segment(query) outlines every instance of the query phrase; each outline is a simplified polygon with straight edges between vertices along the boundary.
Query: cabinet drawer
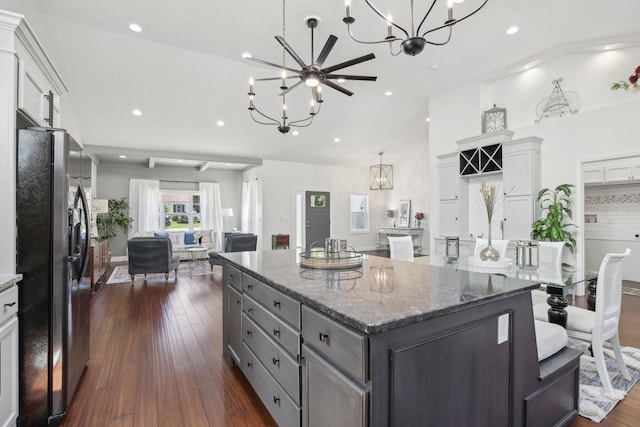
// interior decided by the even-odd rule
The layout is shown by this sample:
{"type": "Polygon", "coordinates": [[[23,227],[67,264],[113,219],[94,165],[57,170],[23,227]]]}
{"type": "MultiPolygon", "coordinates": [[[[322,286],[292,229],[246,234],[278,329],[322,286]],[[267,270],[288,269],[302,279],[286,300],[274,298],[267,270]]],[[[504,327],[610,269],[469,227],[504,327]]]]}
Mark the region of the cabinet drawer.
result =
{"type": "Polygon", "coordinates": [[[265,307],[272,313],[282,318],[296,329],[300,329],[300,303],[247,274],[243,274],[243,291],[265,307]]]}
{"type": "Polygon", "coordinates": [[[242,292],[242,273],[236,268],[232,266],[225,262],[223,269],[223,283],[227,284],[231,284],[238,292],[242,292]]]}
{"type": "Polygon", "coordinates": [[[272,314],[259,304],[247,295],[243,295],[243,311],[261,327],[262,327],[271,338],[285,348],[294,359],[300,354],[300,333],[293,329],[281,320],[272,314]]]}
{"type": "Polygon", "coordinates": [[[330,359],[338,367],[364,382],[367,380],[367,368],[368,342],[365,336],[356,333],[306,306],[302,306],[302,334],[305,344],[312,347],[330,359]]]}
{"type": "Polygon", "coordinates": [[[278,346],[274,343],[268,335],[244,314],[242,315],[242,328],[243,332],[242,336],[245,343],[260,360],[271,374],[296,403],[300,403],[300,365],[278,346]]]}
{"type": "Polygon", "coordinates": [[[0,324],[7,320],[18,311],[18,287],[14,285],[5,290],[0,293],[0,324]]]}
{"type": "Polygon", "coordinates": [[[246,344],[243,344],[243,362],[242,369],[245,376],[249,381],[251,385],[279,426],[285,427],[292,426],[300,426],[300,407],[294,403],[270,374],[254,353],[249,348],[246,344]]]}

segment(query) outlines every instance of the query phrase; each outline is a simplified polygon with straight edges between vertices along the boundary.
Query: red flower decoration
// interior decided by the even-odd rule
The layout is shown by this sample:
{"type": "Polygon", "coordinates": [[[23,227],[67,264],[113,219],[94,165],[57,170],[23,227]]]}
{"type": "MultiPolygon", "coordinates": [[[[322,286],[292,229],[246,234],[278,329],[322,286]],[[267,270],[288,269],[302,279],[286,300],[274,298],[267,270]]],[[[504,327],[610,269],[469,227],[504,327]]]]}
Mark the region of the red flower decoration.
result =
{"type": "Polygon", "coordinates": [[[639,87],[638,82],[639,77],[640,79],[640,65],[635,69],[635,73],[628,78],[628,82],[621,80],[612,84],[611,90],[623,89],[627,90],[630,88],[634,88],[634,89],[639,87]]]}
{"type": "Polygon", "coordinates": [[[417,212],[415,215],[415,219],[416,219],[420,220],[424,218],[424,214],[421,212],[417,212]]]}

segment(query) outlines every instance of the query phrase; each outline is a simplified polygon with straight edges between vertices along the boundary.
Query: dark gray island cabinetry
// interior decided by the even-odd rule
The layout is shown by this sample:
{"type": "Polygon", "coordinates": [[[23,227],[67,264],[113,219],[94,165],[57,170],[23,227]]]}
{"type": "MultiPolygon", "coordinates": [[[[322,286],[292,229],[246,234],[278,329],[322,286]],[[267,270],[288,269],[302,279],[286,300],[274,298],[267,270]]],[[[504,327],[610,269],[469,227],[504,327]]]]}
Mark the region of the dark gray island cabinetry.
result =
{"type": "MultiPolygon", "coordinates": [[[[538,287],[536,283],[494,275],[470,272],[368,256],[357,274],[317,271],[301,271],[295,250],[224,254],[224,351],[227,361],[238,364],[256,392],[280,426],[432,426],[455,425],[493,426],[528,425],[527,403],[540,387],[540,370],[537,356],[530,290],[538,287]],[[393,285],[383,293],[377,285],[371,267],[392,267],[393,285]]],[[[568,408],[543,408],[561,413],[568,408]]]]}

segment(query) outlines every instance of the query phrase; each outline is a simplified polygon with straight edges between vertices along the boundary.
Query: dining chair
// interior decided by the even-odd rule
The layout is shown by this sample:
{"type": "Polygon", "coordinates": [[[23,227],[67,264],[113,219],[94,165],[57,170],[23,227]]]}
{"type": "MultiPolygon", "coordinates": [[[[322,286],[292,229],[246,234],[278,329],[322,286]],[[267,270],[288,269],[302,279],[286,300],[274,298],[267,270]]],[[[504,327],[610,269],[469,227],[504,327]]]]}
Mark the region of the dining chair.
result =
{"type": "Polygon", "coordinates": [[[596,307],[595,312],[583,308],[571,306],[566,307],[567,315],[567,332],[569,336],[591,343],[592,351],[601,381],[606,394],[613,395],[613,390],[604,357],[603,346],[606,341],[610,341],[618,367],[625,379],[630,380],[630,375],[624,363],[621,351],[618,330],[622,292],[622,278],[623,264],[631,251],[627,248],[624,253],[607,253],[601,263],[597,279],[596,307]]]}
{"type": "Polygon", "coordinates": [[[389,236],[388,239],[390,247],[390,258],[392,259],[410,261],[414,262],[414,250],[412,236],[389,236]]]}
{"type": "MultiPolygon", "coordinates": [[[[510,240],[492,240],[492,247],[496,249],[500,254],[500,258],[506,258],[508,244],[510,240]]],[[[476,238],[476,242],[474,252],[474,257],[479,257],[481,250],[488,246],[488,239],[480,238],[476,238]]]]}

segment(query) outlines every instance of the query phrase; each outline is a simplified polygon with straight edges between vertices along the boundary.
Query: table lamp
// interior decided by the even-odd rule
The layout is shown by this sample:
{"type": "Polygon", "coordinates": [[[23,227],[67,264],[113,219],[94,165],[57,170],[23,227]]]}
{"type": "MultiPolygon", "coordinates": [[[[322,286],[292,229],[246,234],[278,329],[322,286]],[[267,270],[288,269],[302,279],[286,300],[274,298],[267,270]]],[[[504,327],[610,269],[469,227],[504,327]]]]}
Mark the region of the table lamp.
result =
{"type": "Polygon", "coordinates": [[[224,225],[224,231],[230,231],[230,225],[229,227],[230,220],[233,216],[233,209],[231,208],[222,208],[221,211],[221,216],[223,217],[224,225]]]}

